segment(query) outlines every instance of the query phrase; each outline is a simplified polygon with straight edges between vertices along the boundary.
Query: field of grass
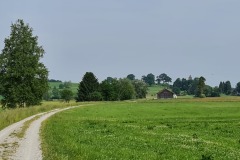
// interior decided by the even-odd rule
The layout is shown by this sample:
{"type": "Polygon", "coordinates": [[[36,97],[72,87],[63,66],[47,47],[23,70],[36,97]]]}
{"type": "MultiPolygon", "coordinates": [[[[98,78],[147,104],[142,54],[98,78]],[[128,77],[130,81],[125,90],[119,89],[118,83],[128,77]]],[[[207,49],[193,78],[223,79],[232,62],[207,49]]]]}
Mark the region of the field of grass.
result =
{"type": "MultiPolygon", "coordinates": [[[[59,85],[64,83],[60,82],[49,82],[49,91],[53,91],[52,90],[55,86],[58,90],[59,89],[59,85]]],[[[74,97],[77,93],[78,85],[80,84],[77,83],[71,83],[71,85],[70,90],[74,93],[74,97]]]]}
{"type": "Polygon", "coordinates": [[[200,159],[209,158],[229,160],[236,159],[240,159],[240,100],[238,97],[226,98],[189,99],[167,100],[162,101],[156,100],[149,100],[138,102],[118,102],[100,103],[96,105],[83,107],[63,112],[55,115],[44,123],[42,129],[41,134],[43,142],[43,152],[45,160],[64,159],[159,159],[200,159]]]}
{"type": "Polygon", "coordinates": [[[75,106],[80,104],[73,101],[69,103],[58,102],[54,101],[56,102],[51,101],[53,102],[43,102],[43,104],[38,106],[30,107],[26,108],[8,109],[2,110],[1,106],[0,109],[0,130],[1,130],[7,126],[19,121],[23,119],[38,113],[45,112],[54,109],[58,108],[62,108],[70,106],[75,106]]]}
{"type": "Polygon", "coordinates": [[[156,98],[156,94],[163,89],[165,88],[162,86],[156,85],[152,85],[154,86],[148,87],[148,91],[147,98],[151,99],[156,98]]]}

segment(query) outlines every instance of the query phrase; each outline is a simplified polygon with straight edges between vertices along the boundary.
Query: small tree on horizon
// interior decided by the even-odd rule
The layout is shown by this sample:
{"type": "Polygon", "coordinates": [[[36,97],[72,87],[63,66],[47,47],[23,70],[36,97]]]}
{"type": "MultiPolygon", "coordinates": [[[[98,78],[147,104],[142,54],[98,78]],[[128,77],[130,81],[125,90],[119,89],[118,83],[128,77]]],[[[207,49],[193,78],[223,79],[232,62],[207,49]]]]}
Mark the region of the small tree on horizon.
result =
{"type": "Polygon", "coordinates": [[[150,86],[153,86],[151,85],[155,84],[155,76],[151,73],[146,76],[142,76],[142,80],[147,84],[150,86]]]}
{"type": "Polygon", "coordinates": [[[129,74],[127,77],[128,79],[133,81],[134,79],[135,81],[135,75],[133,74],[129,74]]]}
{"type": "Polygon", "coordinates": [[[159,85],[161,82],[164,83],[168,83],[172,82],[172,80],[167,74],[163,73],[161,74],[158,76],[157,76],[156,80],[159,85]]]}

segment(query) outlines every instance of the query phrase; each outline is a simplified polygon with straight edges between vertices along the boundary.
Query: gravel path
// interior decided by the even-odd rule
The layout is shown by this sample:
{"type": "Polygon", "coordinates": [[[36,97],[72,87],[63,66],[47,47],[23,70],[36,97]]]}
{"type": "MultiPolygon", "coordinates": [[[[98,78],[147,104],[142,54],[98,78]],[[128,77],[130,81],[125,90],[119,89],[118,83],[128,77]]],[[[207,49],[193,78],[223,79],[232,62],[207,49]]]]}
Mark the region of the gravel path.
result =
{"type": "Polygon", "coordinates": [[[0,131],[0,160],[10,159],[15,160],[41,160],[42,158],[41,146],[39,145],[41,144],[40,139],[39,133],[40,131],[41,123],[52,115],[62,111],[74,108],[76,107],[67,107],[69,108],[60,109],[56,109],[49,112],[42,113],[29,117],[10,126],[0,131]],[[18,132],[19,132],[26,121],[31,120],[32,118],[33,120],[29,127],[26,131],[24,138],[20,138],[20,139],[16,136],[18,132]],[[41,117],[35,120],[34,118],[38,117],[36,116],[40,116],[41,117]]]}

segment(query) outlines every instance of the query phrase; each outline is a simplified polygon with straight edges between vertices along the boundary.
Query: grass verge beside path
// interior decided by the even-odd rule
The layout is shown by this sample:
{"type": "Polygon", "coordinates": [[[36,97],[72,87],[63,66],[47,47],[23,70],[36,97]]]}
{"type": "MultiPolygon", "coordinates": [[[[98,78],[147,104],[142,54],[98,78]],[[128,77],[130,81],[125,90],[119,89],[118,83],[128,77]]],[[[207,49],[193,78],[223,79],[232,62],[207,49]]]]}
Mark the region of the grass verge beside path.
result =
{"type": "Polygon", "coordinates": [[[12,124],[30,116],[34,115],[38,113],[49,111],[58,108],[63,108],[71,106],[79,105],[81,103],[77,103],[72,101],[73,102],[68,103],[58,102],[43,102],[43,104],[39,106],[30,107],[26,108],[8,109],[4,110],[0,109],[0,130],[12,124]]]}
{"type": "Polygon", "coordinates": [[[61,160],[68,159],[76,160],[83,159],[85,160],[98,159],[196,159],[209,158],[230,160],[235,159],[240,159],[240,140],[239,136],[240,130],[240,103],[239,99],[222,99],[202,99],[180,101],[180,100],[153,101],[129,102],[114,102],[82,107],[62,112],[53,116],[43,123],[41,132],[44,160],[53,160],[57,159],[61,160]]]}

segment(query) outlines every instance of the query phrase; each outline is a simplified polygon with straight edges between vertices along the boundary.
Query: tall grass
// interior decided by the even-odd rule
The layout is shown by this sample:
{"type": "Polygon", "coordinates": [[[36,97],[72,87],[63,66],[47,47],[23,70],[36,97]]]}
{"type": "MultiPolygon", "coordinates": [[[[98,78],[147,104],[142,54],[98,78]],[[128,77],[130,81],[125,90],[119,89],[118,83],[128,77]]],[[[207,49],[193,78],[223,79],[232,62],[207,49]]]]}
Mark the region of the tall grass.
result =
{"type": "Polygon", "coordinates": [[[38,113],[49,111],[58,108],[63,108],[65,107],[78,105],[81,103],[77,103],[73,101],[69,103],[65,103],[57,101],[53,101],[51,102],[43,102],[43,104],[38,106],[30,107],[26,108],[8,109],[2,110],[4,109],[0,108],[0,130],[1,130],[9,125],[10,125],[23,119],[38,113]]]}

